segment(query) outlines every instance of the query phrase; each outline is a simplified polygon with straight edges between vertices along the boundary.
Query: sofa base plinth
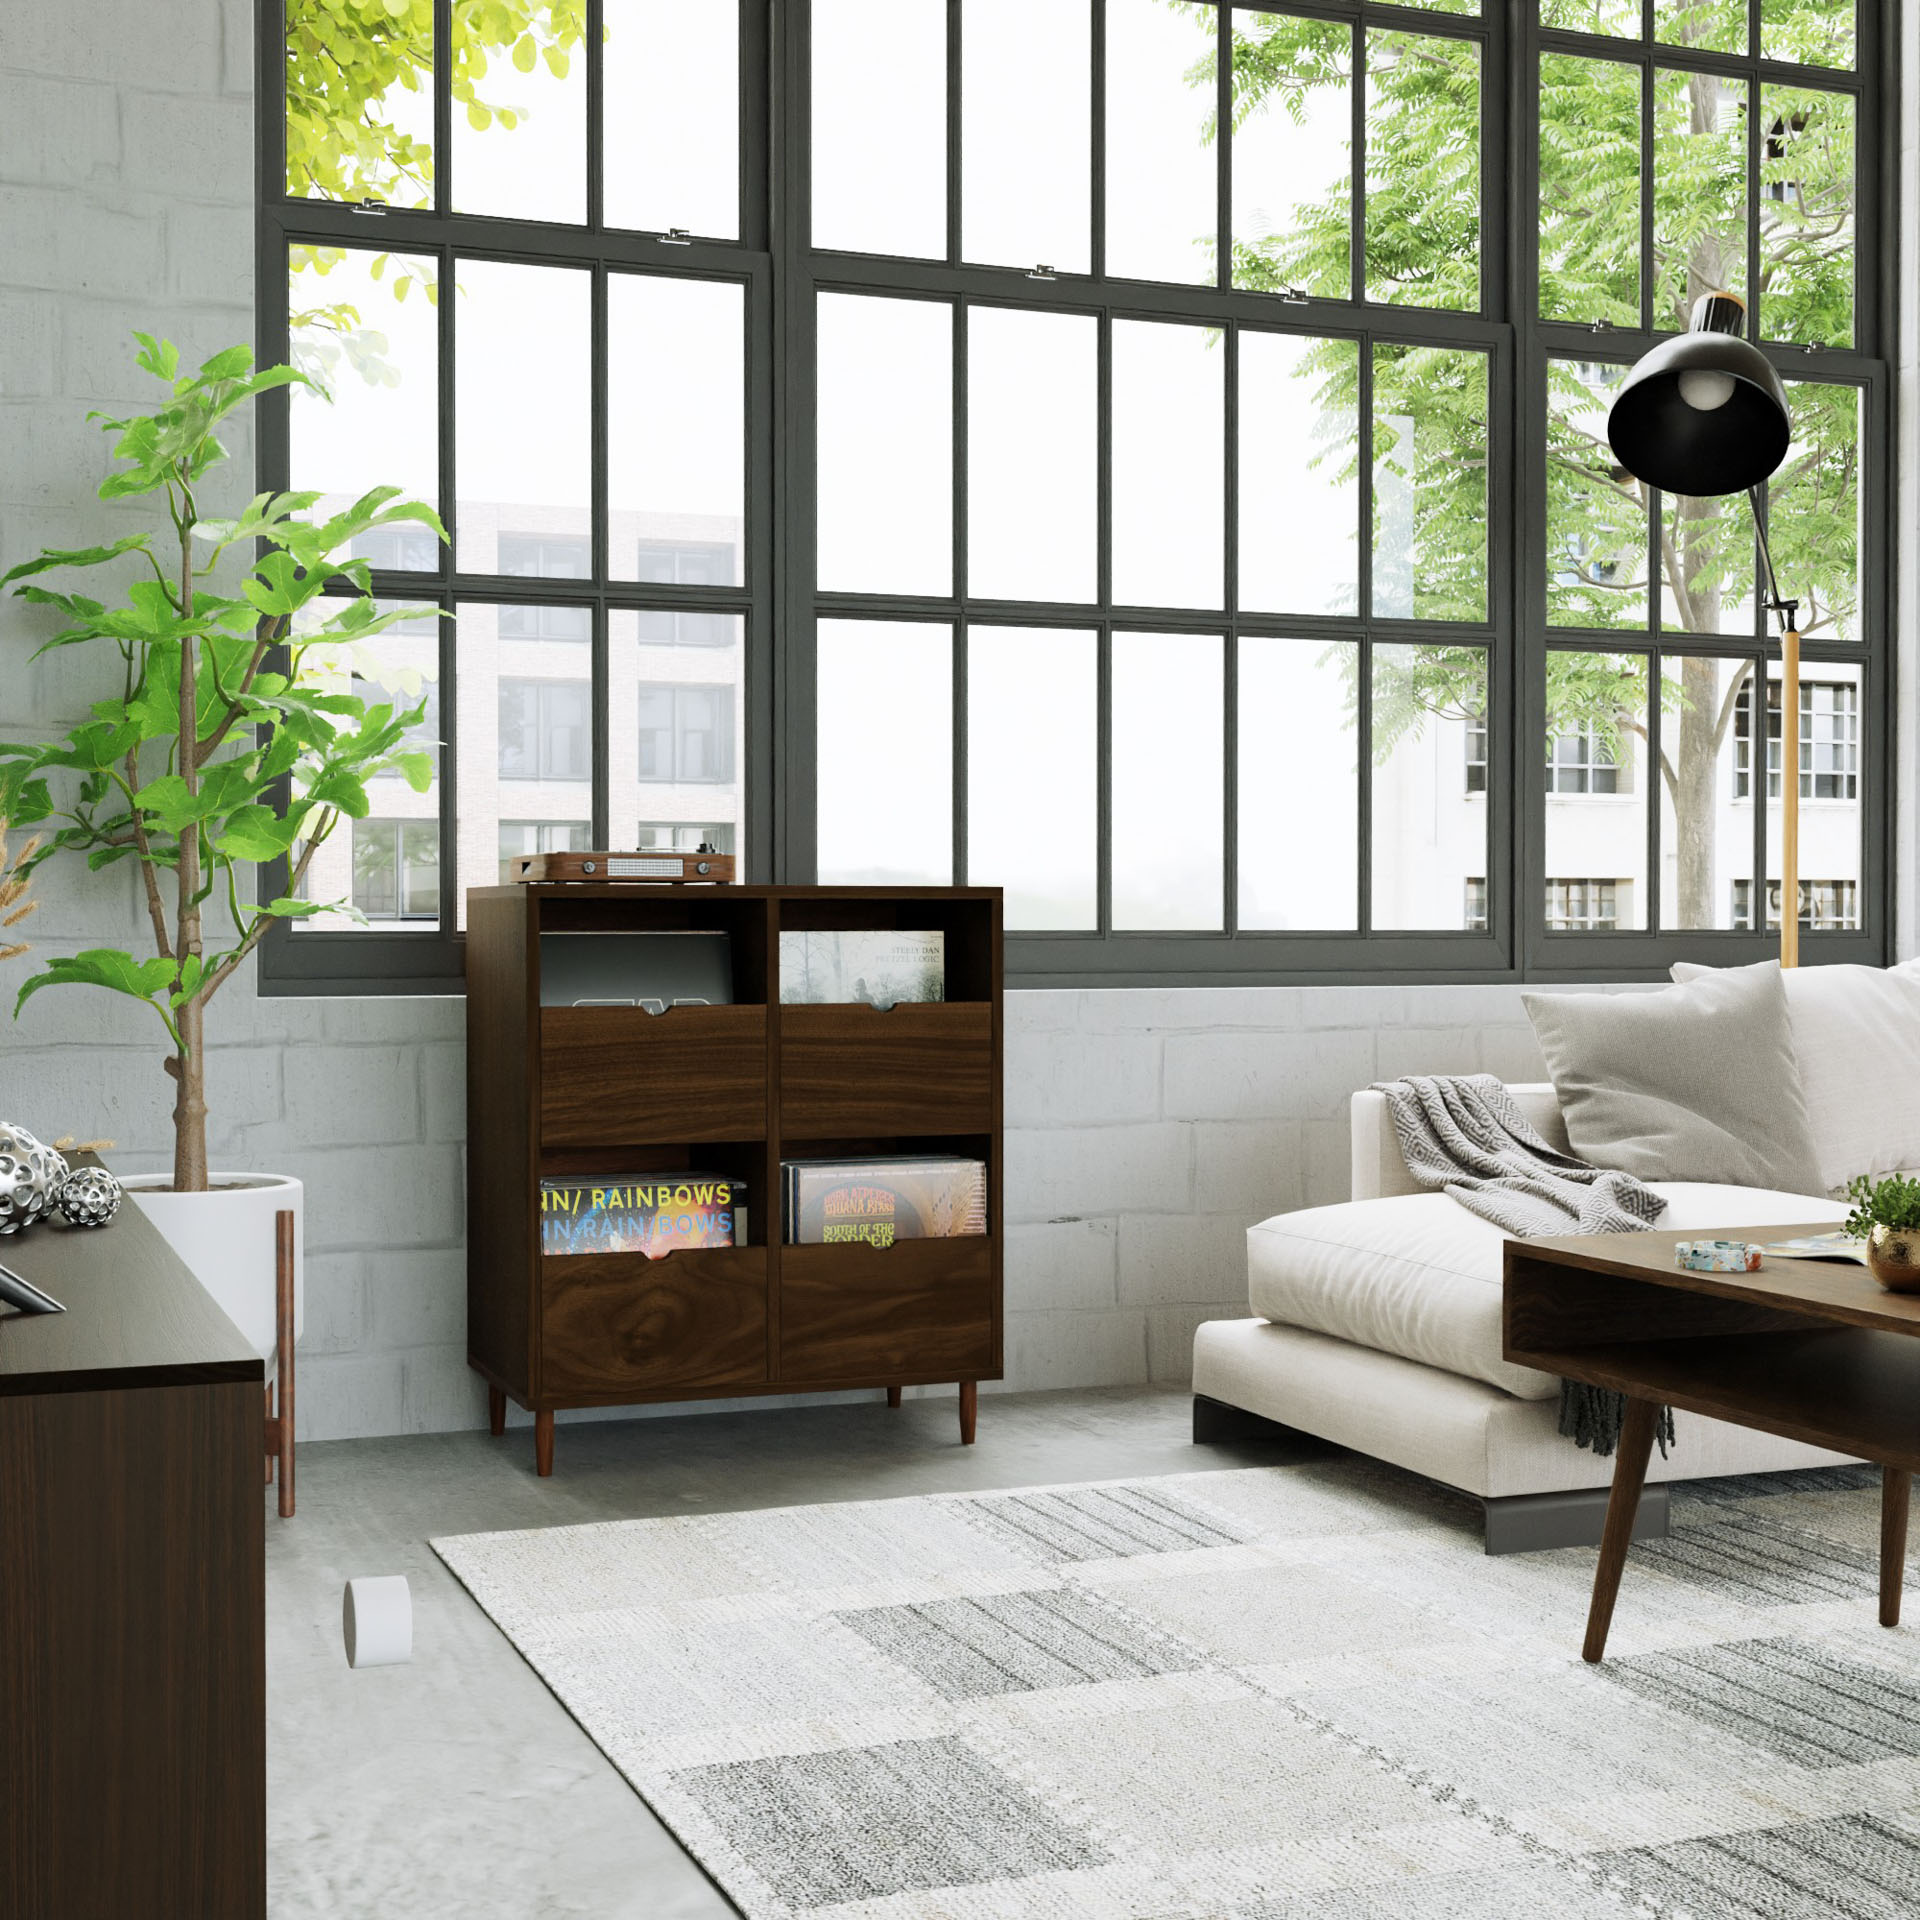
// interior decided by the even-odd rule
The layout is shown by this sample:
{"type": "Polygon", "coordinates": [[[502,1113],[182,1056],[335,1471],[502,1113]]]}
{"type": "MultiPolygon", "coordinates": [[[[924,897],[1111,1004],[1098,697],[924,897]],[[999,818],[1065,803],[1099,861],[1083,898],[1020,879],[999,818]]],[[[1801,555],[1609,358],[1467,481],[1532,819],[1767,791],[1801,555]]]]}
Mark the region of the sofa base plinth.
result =
{"type": "MultiPolygon", "coordinates": [[[[1573,1547],[1598,1547],[1602,1537],[1610,1489],[1595,1488],[1484,1499],[1484,1547],[1489,1556],[1573,1547]]],[[[1632,1535],[1634,1541],[1666,1538],[1669,1532],[1669,1488],[1665,1485],[1648,1484],[1643,1491],[1632,1535]]]]}
{"type": "Polygon", "coordinates": [[[1237,1442],[1294,1441],[1312,1438],[1263,1416],[1202,1394],[1194,1394],[1192,1413],[1192,1437],[1195,1444],[1228,1444],[1237,1442]]]}

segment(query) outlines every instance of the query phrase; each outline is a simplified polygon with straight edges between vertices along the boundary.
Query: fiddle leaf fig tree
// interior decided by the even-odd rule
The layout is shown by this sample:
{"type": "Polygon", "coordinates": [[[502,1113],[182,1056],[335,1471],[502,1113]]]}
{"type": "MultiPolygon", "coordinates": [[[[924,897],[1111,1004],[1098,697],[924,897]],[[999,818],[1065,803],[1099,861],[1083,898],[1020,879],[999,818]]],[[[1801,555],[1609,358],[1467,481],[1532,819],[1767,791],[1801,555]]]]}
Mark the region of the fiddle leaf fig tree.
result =
{"type": "Polygon", "coordinates": [[[174,345],[139,333],[138,364],[166,388],[151,411],[101,420],[120,465],[98,490],[105,501],[157,497],[171,533],[134,532],[103,546],[44,553],[0,575],[0,585],[63,622],[38,653],[86,644],[118,654],[118,688],[63,737],[36,743],[0,743],[0,815],[40,836],[21,877],[55,855],[82,856],[92,870],[133,863],[151,932],[151,953],[102,948],[52,958],[21,987],[14,1013],[42,987],[83,984],[127,995],[152,1009],[167,1034],[166,1072],[174,1078],[174,1189],[203,1192],[208,1177],[204,1040],[206,1009],[274,923],[340,906],[301,897],[313,856],[343,819],[368,813],[367,781],[396,773],[421,792],[431,784],[431,758],[409,739],[425,712],[355,693],[369,640],[394,623],[433,610],[375,605],[367,563],[349,552],[358,535],[395,522],[421,522],[445,537],[435,512],[387,487],[373,490],[342,511],[311,519],[319,493],[260,494],[233,520],[202,520],[197,499],[208,474],[228,457],[217,435],[223,421],[263,392],[307,380],[286,366],[255,371],[250,350],[235,345],[184,374],[174,345]],[[116,601],[35,583],[40,576],[119,565],[136,571],[116,601]],[[256,900],[247,868],[284,864],[287,884],[277,897],[256,900]]]}

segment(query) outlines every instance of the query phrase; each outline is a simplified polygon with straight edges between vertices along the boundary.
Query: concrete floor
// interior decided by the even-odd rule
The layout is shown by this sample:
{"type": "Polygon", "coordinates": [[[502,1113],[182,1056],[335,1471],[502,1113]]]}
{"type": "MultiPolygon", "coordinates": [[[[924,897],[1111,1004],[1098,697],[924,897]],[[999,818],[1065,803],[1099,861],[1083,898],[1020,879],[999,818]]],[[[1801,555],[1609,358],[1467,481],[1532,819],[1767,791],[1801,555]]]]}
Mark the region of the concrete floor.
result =
{"type": "Polygon", "coordinates": [[[1194,1447],[1187,1394],[1142,1388],[983,1397],[976,1447],[961,1449],[952,1398],[823,1407],[562,1426],[552,1480],[535,1479],[531,1432],[415,1436],[302,1447],[295,1520],[267,1520],[270,1913],[278,1920],[490,1919],[707,1920],[736,1913],[435,1558],[426,1541],[435,1535],[1274,1464],[1311,1456],[1276,1442],[1194,1447]],[[404,1572],[414,1593],[415,1651],[411,1665],[353,1672],[344,1664],[339,1605],[348,1576],[404,1572]]]}

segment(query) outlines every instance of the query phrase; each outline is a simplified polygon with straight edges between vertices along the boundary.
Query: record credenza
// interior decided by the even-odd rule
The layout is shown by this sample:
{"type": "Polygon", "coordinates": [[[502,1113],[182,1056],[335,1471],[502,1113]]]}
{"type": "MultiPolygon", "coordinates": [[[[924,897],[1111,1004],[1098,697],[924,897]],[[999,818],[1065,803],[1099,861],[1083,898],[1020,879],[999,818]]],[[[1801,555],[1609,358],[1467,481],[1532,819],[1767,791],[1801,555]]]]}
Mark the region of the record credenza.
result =
{"type": "Polygon", "coordinates": [[[998,890],[534,883],[472,890],[467,896],[469,1361],[488,1381],[493,1432],[503,1432],[507,1399],[534,1413],[537,1472],[551,1473],[557,1409],[861,1389],[958,1382],[962,1440],[972,1440],[979,1381],[1002,1373],[1002,901],[998,890]],[[779,1169],[783,1158],[958,1154],[987,1162],[988,1234],[897,1243],[782,1246],[779,1169]],[[538,1207],[542,1177],[635,1175],[683,1169],[726,1174],[748,1185],[748,1244],[644,1254],[543,1254],[538,1207]],[[596,932],[725,932],[734,973],[731,1005],[541,1006],[541,934],[596,932]],[[947,999],[877,1009],[864,1003],[781,1005],[780,934],[840,929],[944,932],[947,999]]]}

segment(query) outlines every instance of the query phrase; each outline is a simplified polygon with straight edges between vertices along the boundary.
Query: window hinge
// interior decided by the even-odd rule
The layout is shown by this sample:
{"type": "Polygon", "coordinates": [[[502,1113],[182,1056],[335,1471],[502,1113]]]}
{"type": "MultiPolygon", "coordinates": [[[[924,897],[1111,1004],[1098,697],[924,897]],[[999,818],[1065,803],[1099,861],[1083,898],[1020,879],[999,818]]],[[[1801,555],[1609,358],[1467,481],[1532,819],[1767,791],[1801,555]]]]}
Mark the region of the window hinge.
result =
{"type": "Polygon", "coordinates": [[[1819,342],[1809,342],[1804,344],[1803,351],[1810,356],[1825,351],[1825,343],[1819,342]]]}
{"type": "Polygon", "coordinates": [[[675,226],[659,236],[660,243],[681,246],[690,246],[692,242],[690,230],[675,226]]]}
{"type": "Polygon", "coordinates": [[[1606,319],[1596,319],[1591,323],[1590,330],[1594,335],[1614,330],[1614,323],[1606,319]]]}
{"type": "Polygon", "coordinates": [[[371,197],[367,197],[351,204],[351,210],[362,215],[383,216],[389,209],[387,203],[371,197]]]}
{"type": "Polygon", "coordinates": [[[1050,264],[1044,263],[1039,263],[1025,275],[1028,279],[1034,281],[1054,281],[1057,277],[1054,269],[1050,264]]]}
{"type": "Polygon", "coordinates": [[[1283,304],[1303,306],[1310,304],[1310,297],[1304,288],[1287,287],[1280,290],[1279,297],[1283,304]]]}

